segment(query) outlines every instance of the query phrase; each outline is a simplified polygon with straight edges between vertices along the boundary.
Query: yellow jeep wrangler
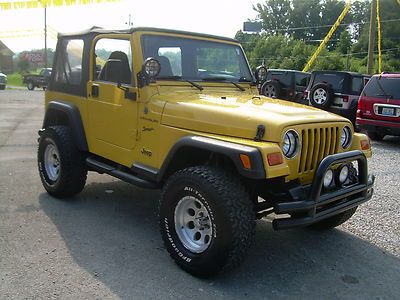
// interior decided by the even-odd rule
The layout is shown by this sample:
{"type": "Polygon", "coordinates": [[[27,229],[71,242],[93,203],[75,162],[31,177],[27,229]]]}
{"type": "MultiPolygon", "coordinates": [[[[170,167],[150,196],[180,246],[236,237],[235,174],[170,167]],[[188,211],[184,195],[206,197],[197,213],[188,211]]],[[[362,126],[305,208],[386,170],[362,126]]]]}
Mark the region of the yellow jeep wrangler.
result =
{"type": "Polygon", "coordinates": [[[43,185],[49,194],[61,198],[67,198],[83,191],[88,171],[105,173],[144,188],[162,189],[159,205],[159,225],[166,248],[177,264],[192,275],[205,276],[231,269],[242,261],[254,239],[256,219],[273,213],[272,227],[277,230],[305,226],[323,229],[335,227],[349,219],[360,204],[370,199],[373,192],[374,176],[368,174],[366,157],[371,157],[370,143],[365,135],[356,133],[348,119],[317,109],[290,102],[257,95],[256,80],[264,80],[265,69],[259,67],[253,75],[238,40],[188,32],[150,28],[138,28],[114,31],[93,28],[84,32],[59,36],[51,78],[46,94],[44,123],[39,133],[38,166],[43,185]]]}

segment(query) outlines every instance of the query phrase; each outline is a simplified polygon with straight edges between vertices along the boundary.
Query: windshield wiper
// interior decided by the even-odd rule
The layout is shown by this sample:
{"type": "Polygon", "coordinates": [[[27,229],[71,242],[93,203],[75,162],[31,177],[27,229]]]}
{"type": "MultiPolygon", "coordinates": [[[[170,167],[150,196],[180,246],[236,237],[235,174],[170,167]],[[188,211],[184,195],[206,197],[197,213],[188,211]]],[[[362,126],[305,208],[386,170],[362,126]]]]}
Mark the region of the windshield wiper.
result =
{"type": "Polygon", "coordinates": [[[156,79],[175,79],[182,80],[190,84],[194,87],[195,87],[201,91],[204,89],[202,86],[192,81],[188,80],[182,78],[182,76],[174,75],[170,76],[164,76],[156,77],[156,79]]]}
{"type": "Polygon", "coordinates": [[[238,84],[232,81],[230,81],[230,83],[237,87],[239,90],[244,91],[245,91],[245,88],[244,88],[238,84]]]}
{"type": "Polygon", "coordinates": [[[193,86],[197,88],[201,91],[204,89],[202,86],[194,82],[189,80],[184,80],[189,83],[193,86]]]}
{"type": "Polygon", "coordinates": [[[207,81],[226,81],[232,84],[240,90],[243,91],[245,91],[245,88],[244,88],[238,84],[232,81],[231,81],[224,77],[220,77],[216,76],[214,77],[208,77],[202,78],[202,80],[207,81]]]}

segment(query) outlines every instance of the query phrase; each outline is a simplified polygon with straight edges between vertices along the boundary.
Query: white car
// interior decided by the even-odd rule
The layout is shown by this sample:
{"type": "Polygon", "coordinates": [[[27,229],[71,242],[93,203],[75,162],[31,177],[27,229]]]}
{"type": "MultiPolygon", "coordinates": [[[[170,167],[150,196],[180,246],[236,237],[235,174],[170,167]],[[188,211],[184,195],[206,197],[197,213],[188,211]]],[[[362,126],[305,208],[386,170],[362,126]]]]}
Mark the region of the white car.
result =
{"type": "Polygon", "coordinates": [[[4,90],[6,86],[7,82],[7,76],[4,74],[0,72],[0,90],[4,90]]]}

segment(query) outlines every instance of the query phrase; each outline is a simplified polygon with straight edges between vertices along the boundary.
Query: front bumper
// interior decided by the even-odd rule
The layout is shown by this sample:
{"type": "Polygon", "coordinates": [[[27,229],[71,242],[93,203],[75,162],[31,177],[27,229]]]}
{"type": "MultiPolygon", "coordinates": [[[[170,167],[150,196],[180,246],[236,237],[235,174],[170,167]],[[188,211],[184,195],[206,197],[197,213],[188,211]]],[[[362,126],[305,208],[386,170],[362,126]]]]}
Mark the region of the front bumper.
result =
{"type": "Polygon", "coordinates": [[[290,190],[289,191],[295,201],[287,202],[279,202],[274,205],[274,212],[277,214],[289,214],[290,216],[273,220],[273,226],[275,230],[286,229],[305,226],[315,223],[343,212],[359,205],[371,199],[373,192],[373,186],[375,178],[373,175],[368,175],[366,156],[358,150],[331,155],[324,158],[319,165],[315,174],[314,181],[310,186],[304,187],[297,187],[290,190]],[[327,170],[334,165],[344,163],[348,163],[353,161],[358,161],[358,182],[348,186],[336,189],[333,191],[323,191],[323,178],[327,170]]]}

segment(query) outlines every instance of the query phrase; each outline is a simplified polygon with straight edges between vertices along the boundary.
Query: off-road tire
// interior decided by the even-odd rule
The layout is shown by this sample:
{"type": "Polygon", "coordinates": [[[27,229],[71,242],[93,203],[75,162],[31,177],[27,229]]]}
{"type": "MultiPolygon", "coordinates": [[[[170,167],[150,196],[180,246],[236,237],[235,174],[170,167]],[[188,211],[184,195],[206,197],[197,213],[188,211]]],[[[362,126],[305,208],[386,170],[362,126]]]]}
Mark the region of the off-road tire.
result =
{"type": "Polygon", "coordinates": [[[83,154],[78,149],[75,144],[70,128],[66,126],[52,126],[47,128],[46,127],[39,140],[38,150],[37,154],[38,158],[38,167],[41,180],[43,185],[47,192],[53,196],[60,198],[70,197],[82,191],[86,182],[87,174],[87,169],[85,165],[83,154]],[[47,171],[49,163],[46,159],[46,148],[51,149],[57,153],[53,155],[57,161],[59,166],[58,171],[51,174],[47,171]]]}
{"type": "Polygon", "coordinates": [[[5,90],[6,86],[5,85],[1,85],[0,88],[0,90],[5,90]]]}
{"type": "Polygon", "coordinates": [[[310,102],[312,106],[323,109],[330,107],[333,102],[334,98],[334,93],[332,89],[328,84],[323,83],[319,83],[317,84],[311,88],[310,93],[310,102]],[[318,98],[317,96],[316,92],[317,94],[318,92],[318,98]],[[321,94],[323,93],[324,95],[321,94]]]}
{"type": "Polygon", "coordinates": [[[248,194],[238,178],[220,169],[209,167],[192,167],[177,172],[169,178],[163,189],[159,205],[160,230],[165,245],[170,255],[181,268],[193,275],[202,277],[209,276],[232,269],[240,264],[246,256],[248,250],[254,241],[255,231],[255,217],[253,205],[248,194]],[[200,253],[189,250],[179,237],[175,226],[175,222],[177,208],[184,199],[192,197],[207,209],[212,230],[211,238],[207,248],[200,253]]]}
{"type": "Polygon", "coordinates": [[[262,95],[273,98],[280,98],[282,95],[282,89],[281,85],[278,81],[274,80],[271,80],[267,81],[262,85],[261,90],[262,95]]]}
{"type": "Polygon", "coordinates": [[[350,209],[339,214],[310,225],[310,228],[318,230],[328,230],[336,227],[344,223],[351,218],[356,211],[358,207],[353,207],[355,208],[350,209]]]}
{"type": "Polygon", "coordinates": [[[379,141],[384,140],[382,139],[386,136],[385,135],[376,131],[374,131],[368,130],[367,133],[368,137],[372,140],[375,141],[379,141]]]}
{"type": "Polygon", "coordinates": [[[32,81],[28,81],[27,84],[27,89],[31,91],[34,90],[35,86],[32,81]]]}

